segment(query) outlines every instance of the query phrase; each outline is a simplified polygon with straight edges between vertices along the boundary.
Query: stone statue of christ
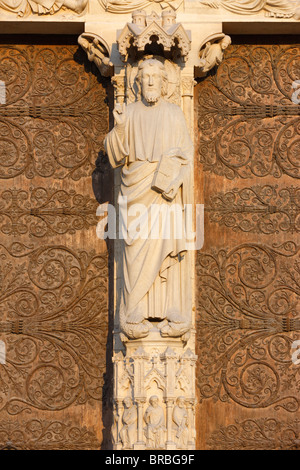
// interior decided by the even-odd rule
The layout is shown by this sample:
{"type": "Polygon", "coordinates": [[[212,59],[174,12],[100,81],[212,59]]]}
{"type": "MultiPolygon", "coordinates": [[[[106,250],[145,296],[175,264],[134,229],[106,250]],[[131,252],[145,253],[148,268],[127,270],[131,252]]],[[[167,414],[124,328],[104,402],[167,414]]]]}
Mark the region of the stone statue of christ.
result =
{"type": "Polygon", "coordinates": [[[163,336],[178,336],[186,335],[190,328],[191,316],[189,301],[185,296],[187,283],[190,283],[186,260],[186,242],[184,234],[184,219],[183,214],[184,204],[189,203],[193,146],[187,127],[184,115],[180,107],[165,100],[168,85],[166,72],[163,63],[156,59],[146,59],[139,64],[136,80],[142,94],[139,100],[127,106],[116,105],[114,112],[115,126],[105,139],[105,147],[112,167],[123,165],[119,198],[121,213],[123,200],[127,202],[128,222],[134,225],[138,220],[141,237],[131,233],[124,239],[122,276],[124,281],[120,310],[120,329],[130,338],[139,338],[147,336],[155,320],[159,321],[158,326],[163,336]],[[180,162],[178,174],[170,181],[164,191],[159,191],[153,188],[155,173],[162,158],[172,166],[174,160],[180,162]],[[142,214],[135,211],[140,206],[142,214]],[[158,236],[153,237],[153,233],[159,231],[158,236]]]}

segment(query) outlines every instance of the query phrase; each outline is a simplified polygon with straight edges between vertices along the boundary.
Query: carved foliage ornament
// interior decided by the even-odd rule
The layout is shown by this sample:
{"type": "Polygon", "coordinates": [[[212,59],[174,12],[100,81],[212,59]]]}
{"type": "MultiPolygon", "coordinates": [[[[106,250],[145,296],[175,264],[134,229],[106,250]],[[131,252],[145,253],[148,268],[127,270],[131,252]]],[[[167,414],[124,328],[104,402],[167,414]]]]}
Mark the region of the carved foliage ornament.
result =
{"type": "Polygon", "coordinates": [[[198,125],[201,132],[199,140],[199,156],[205,170],[230,179],[241,178],[273,176],[277,178],[284,174],[299,179],[299,147],[300,137],[299,106],[292,101],[295,90],[295,82],[300,77],[300,47],[296,45],[235,45],[225,51],[225,58],[218,68],[216,74],[209,77],[199,85],[198,125]]]}
{"type": "Polygon", "coordinates": [[[212,433],[208,440],[208,444],[211,449],[218,450],[299,450],[300,446],[300,419],[282,421],[276,418],[262,418],[260,419],[248,419],[244,421],[237,421],[233,424],[225,427],[222,427],[212,433]]]}
{"type": "Polygon", "coordinates": [[[103,138],[107,128],[107,120],[102,118],[109,113],[105,102],[106,93],[95,75],[84,70],[91,64],[79,65],[74,60],[74,56],[84,63],[84,52],[77,46],[52,47],[40,46],[23,46],[8,45],[0,48],[0,80],[5,83],[5,104],[0,105],[0,179],[10,179],[22,174],[31,179],[37,176],[44,178],[48,177],[61,179],[68,178],[75,180],[91,175],[96,157],[103,144],[103,138]],[[31,96],[39,96],[38,102],[34,104],[31,96]]]}
{"type": "Polygon", "coordinates": [[[223,226],[231,228],[234,231],[241,231],[249,233],[254,233],[273,234],[282,232],[295,233],[300,233],[300,189],[292,186],[279,188],[275,185],[264,185],[241,189],[235,188],[227,192],[220,192],[211,197],[209,204],[206,205],[205,209],[209,214],[211,222],[215,222],[223,226]]]}
{"type": "Polygon", "coordinates": [[[244,244],[234,248],[208,254],[199,251],[196,264],[199,294],[197,307],[198,311],[197,333],[199,364],[198,362],[197,383],[202,400],[212,398],[225,402],[233,402],[247,408],[263,408],[272,407],[276,410],[282,408],[290,412],[298,411],[300,405],[299,396],[300,368],[291,362],[291,346],[294,340],[299,340],[300,323],[299,312],[300,290],[300,275],[299,248],[292,242],[287,242],[281,245],[272,246],[253,244],[244,244]]]}
{"type": "Polygon", "coordinates": [[[36,249],[19,243],[14,243],[8,248],[0,246],[1,269],[0,280],[0,334],[6,345],[7,355],[7,363],[1,366],[0,387],[0,409],[12,415],[18,414],[25,410],[29,411],[33,409],[51,411],[62,410],[74,404],[81,404],[102,399],[103,375],[105,371],[105,348],[100,346],[106,343],[107,323],[107,285],[108,279],[106,255],[83,252],[76,254],[71,250],[62,246],[45,246],[36,249]]]}
{"type": "Polygon", "coordinates": [[[70,422],[58,420],[50,420],[32,419],[28,421],[22,420],[13,421],[11,420],[1,420],[0,427],[0,450],[82,450],[99,449],[101,445],[93,431],[81,425],[76,425],[70,422]]]}
{"type": "Polygon", "coordinates": [[[0,198],[0,231],[5,235],[20,236],[28,233],[30,237],[37,239],[47,236],[52,236],[57,234],[61,235],[66,233],[73,234],[80,230],[81,231],[97,225],[98,219],[96,216],[96,212],[98,205],[97,201],[87,196],[79,194],[74,190],[67,191],[57,188],[52,187],[46,189],[41,187],[32,188],[28,191],[13,188],[2,192],[0,198]]]}

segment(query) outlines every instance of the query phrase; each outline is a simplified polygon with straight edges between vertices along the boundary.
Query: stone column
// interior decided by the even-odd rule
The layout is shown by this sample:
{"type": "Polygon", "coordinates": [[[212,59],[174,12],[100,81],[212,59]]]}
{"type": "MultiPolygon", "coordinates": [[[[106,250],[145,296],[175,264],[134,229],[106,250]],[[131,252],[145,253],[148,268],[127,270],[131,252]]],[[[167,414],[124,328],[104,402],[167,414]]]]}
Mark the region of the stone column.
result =
{"type": "Polygon", "coordinates": [[[189,378],[191,386],[189,395],[187,397],[186,402],[188,414],[189,428],[189,437],[188,448],[192,450],[195,449],[195,437],[196,439],[195,430],[195,412],[194,414],[196,400],[195,395],[195,371],[197,356],[189,349],[187,349],[181,358],[181,367],[185,370],[187,375],[189,378]]]}
{"type": "Polygon", "coordinates": [[[114,87],[115,93],[115,102],[121,104],[125,103],[125,71],[121,69],[120,74],[112,76],[112,83],[114,87]]]}
{"type": "Polygon", "coordinates": [[[175,387],[176,381],[175,377],[176,373],[176,369],[177,355],[175,351],[169,347],[168,347],[165,352],[162,356],[162,360],[165,364],[165,373],[166,381],[165,396],[164,400],[166,404],[166,416],[167,432],[167,436],[166,449],[169,450],[176,449],[176,445],[173,441],[172,434],[172,430],[173,426],[172,417],[173,409],[175,401],[175,387]]]}
{"type": "Polygon", "coordinates": [[[183,110],[188,126],[191,135],[193,135],[193,123],[194,119],[193,118],[194,108],[193,104],[194,90],[195,83],[193,71],[190,71],[190,74],[182,73],[181,85],[182,89],[182,104],[183,110]]]}
{"type": "Polygon", "coordinates": [[[143,418],[144,405],[146,401],[146,397],[144,387],[145,363],[148,359],[148,355],[142,347],[140,347],[132,354],[133,364],[133,375],[134,381],[133,386],[134,394],[134,398],[137,405],[137,441],[134,445],[134,449],[139,450],[145,449],[145,441],[143,433],[143,429],[144,425],[143,418]]]}

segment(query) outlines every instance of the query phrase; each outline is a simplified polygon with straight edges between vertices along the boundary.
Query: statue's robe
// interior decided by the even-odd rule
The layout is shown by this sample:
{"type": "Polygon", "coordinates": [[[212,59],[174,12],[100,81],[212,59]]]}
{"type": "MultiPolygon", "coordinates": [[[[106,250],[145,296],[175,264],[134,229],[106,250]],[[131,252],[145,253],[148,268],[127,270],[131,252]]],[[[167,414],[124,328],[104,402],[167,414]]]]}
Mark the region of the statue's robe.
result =
{"type": "MultiPolygon", "coordinates": [[[[143,318],[166,318],[168,312],[177,308],[183,313],[191,310],[184,296],[188,275],[185,258],[186,246],[184,236],[179,239],[183,219],[182,212],[183,204],[190,202],[189,195],[191,190],[190,171],[173,201],[169,202],[158,192],[151,188],[155,171],[162,155],[181,155],[183,162],[191,168],[193,156],[193,145],[189,135],[184,115],[180,107],[161,99],[155,106],[149,106],[140,101],[126,106],[126,123],[122,126],[118,125],[106,136],[105,145],[112,167],[126,164],[122,171],[120,195],[127,198],[128,214],[134,204],[144,204],[147,210],[140,227],[144,237],[129,237],[124,240],[123,275],[124,280],[123,299],[124,308],[132,320],[134,310],[138,307],[138,319],[142,311],[143,318]],[[170,236],[163,238],[168,229],[168,217],[161,217],[159,210],[163,204],[165,210],[176,212],[175,220],[170,236]],[[159,216],[161,225],[158,239],[151,238],[151,229],[159,216]],[[157,217],[153,217],[153,207],[158,208],[157,217]],[[178,210],[174,211],[175,203],[178,210]]],[[[131,221],[138,220],[134,216],[131,221]]]]}

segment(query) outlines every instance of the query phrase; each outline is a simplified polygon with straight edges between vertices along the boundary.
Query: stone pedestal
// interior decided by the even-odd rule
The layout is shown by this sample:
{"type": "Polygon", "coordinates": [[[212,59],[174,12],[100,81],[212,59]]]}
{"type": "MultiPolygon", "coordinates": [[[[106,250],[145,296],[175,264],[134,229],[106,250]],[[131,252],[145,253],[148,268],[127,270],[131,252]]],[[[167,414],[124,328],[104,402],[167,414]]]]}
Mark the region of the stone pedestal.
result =
{"type": "MultiPolygon", "coordinates": [[[[195,444],[194,433],[195,426],[194,419],[195,391],[195,367],[196,357],[190,349],[186,347],[180,338],[163,338],[158,328],[154,327],[147,338],[128,341],[126,345],[126,353],[118,352],[114,357],[115,388],[114,393],[115,401],[120,404],[129,396],[132,400],[132,406],[136,408],[136,440],[133,444],[133,449],[165,449],[169,450],[186,449],[193,449],[195,444]]],[[[124,425],[122,413],[122,407],[115,407],[119,409],[115,421],[118,425],[115,449],[125,448],[121,441],[121,428],[124,434],[124,425]]]]}

